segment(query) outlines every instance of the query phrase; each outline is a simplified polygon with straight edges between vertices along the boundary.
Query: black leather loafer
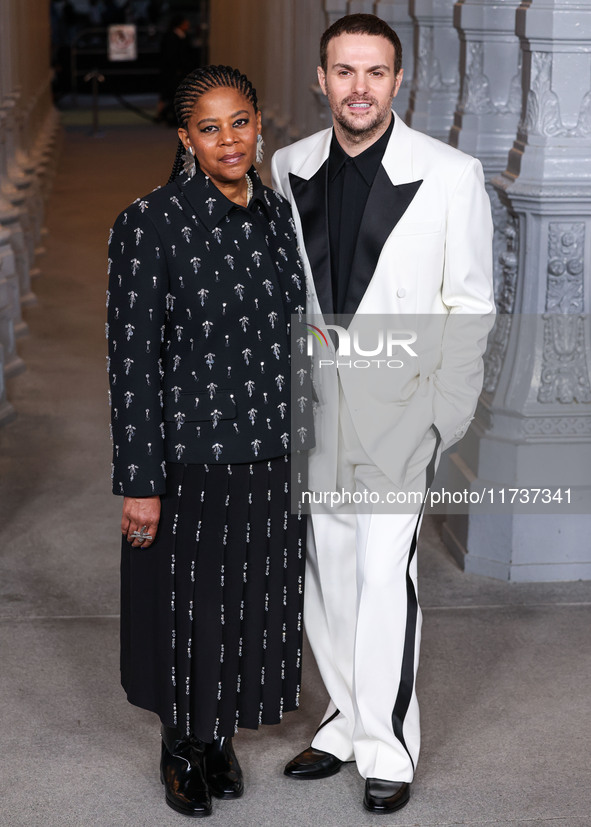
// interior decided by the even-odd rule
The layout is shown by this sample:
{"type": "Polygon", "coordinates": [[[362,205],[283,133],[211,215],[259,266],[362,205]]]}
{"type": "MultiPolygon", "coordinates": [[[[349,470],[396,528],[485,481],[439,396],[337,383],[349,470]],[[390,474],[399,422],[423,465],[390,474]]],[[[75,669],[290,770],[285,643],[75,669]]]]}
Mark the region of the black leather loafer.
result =
{"type": "Polygon", "coordinates": [[[221,799],[232,799],[241,797],[244,791],[243,774],[233,748],[232,738],[221,737],[206,745],[204,754],[205,766],[205,776],[211,795],[221,799]]]}
{"type": "Polygon", "coordinates": [[[311,746],[299,754],[287,764],[284,770],[284,774],[291,777],[310,780],[326,778],[338,773],[344,762],[333,755],[324,751],[316,750],[311,746]]]}
{"type": "Polygon", "coordinates": [[[366,778],[365,792],[363,804],[366,810],[377,813],[390,813],[402,808],[408,803],[410,796],[410,784],[406,782],[397,782],[373,778],[366,778]]]}
{"type": "Polygon", "coordinates": [[[162,726],[162,746],[160,770],[161,780],[165,787],[165,802],[174,810],[185,815],[195,817],[208,816],[212,814],[211,796],[205,779],[203,761],[203,744],[193,739],[178,738],[178,730],[162,726]]]}

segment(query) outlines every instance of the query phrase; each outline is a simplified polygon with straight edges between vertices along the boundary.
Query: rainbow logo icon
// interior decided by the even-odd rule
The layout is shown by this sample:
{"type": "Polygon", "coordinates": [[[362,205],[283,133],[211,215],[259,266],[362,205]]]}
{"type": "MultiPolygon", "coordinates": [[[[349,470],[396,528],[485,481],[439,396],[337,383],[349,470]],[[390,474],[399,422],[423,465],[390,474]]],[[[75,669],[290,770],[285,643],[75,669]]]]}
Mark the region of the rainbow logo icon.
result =
{"type": "Polygon", "coordinates": [[[320,344],[323,344],[328,347],[328,342],[326,336],[322,330],[314,325],[307,324],[308,333],[314,336],[318,340],[320,344]]]}

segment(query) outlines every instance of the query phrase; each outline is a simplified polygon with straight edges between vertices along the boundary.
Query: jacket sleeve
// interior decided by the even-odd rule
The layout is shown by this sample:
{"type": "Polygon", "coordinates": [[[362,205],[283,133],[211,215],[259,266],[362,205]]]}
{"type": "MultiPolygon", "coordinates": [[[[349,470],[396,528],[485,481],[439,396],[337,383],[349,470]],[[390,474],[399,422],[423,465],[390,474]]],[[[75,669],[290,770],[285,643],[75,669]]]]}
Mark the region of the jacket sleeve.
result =
{"type": "Polygon", "coordinates": [[[165,481],[160,350],[166,322],[166,297],[169,292],[169,280],[164,249],[156,229],[149,218],[146,202],[140,202],[142,206],[133,205],[118,217],[110,234],[109,249],[109,288],[107,294],[108,318],[106,332],[109,353],[108,361],[113,449],[112,481],[114,494],[138,497],[165,493],[165,481]]]}
{"type": "Polygon", "coordinates": [[[433,376],[434,388],[434,423],[440,432],[445,449],[464,435],[473,416],[482,386],[483,376],[483,356],[488,334],[494,322],[495,311],[493,294],[492,239],[493,230],[490,202],[485,189],[482,168],[478,160],[472,159],[462,174],[454,191],[448,212],[442,292],[442,299],[449,311],[443,335],[442,358],[440,366],[433,376]]]}
{"type": "Polygon", "coordinates": [[[291,315],[296,314],[300,320],[305,313],[306,297],[306,290],[305,275],[301,259],[301,253],[298,242],[296,228],[288,201],[276,192],[272,194],[275,202],[275,210],[282,229],[280,236],[280,246],[274,245],[276,257],[275,262],[278,277],[282,290],[282,297],[287,318],[291,315]]]}
{"type": "Polygon", "coordinates": [[[494,321],[492,269],[492,224],[489,199],[485,189],[480,162],[472,158],[464,168],[451,194],[446,216],[445,250],[442,265],[441,297],[449,312],[417,315],[414,320],[419,360],[425,363],[425,373],[389,436],[383,441],[381,453],[389,477],[398,485],[402,485],[417,453],[422,456],[424,441],[428,435],[435,445],[437,431],[441,441],[441,449],[445,450],[464,436],[472,420],[482,386],[483,374],[483,358],[488,333],[494,321]],[[403,452],[400,447],[400,434],[407,434],[403,452]]]}
{"type": "Polygon", "coordinates": [[[281,164],[282,151],[278,150],[272,157],[271,163],[272,179],[272,183],[273,189],[279,193],[284,198],[290,201],[290,193],[287,192],[288,188],[284,186],[283,178],[280,172],[281,164]]]}

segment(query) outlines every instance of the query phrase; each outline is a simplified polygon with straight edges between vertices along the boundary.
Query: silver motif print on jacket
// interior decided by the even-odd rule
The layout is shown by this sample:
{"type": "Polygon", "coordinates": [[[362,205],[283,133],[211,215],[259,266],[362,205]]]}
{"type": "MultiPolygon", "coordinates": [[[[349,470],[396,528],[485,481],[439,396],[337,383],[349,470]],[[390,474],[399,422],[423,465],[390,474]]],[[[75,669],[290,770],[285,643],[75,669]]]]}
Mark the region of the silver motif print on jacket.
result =
{"type": "Polygon", "coordinates": [[[285,423],[289,420],[289,313],[304,304],[304,283],[288,203],[269,197],[261,184],[252,210],[226,205],[226,199],[204,179],[185,181],[182,177],[138,200],[119,217],[110,235],[108,309],[109,372],[114,441],[119,448],[114,460],[113,491],[136,497],[164,492],[165,461],[233,463],[281,455],[291,442],[285,423]],[[276,369],[271,374],[268,368],[272,361],[276,369]]]}

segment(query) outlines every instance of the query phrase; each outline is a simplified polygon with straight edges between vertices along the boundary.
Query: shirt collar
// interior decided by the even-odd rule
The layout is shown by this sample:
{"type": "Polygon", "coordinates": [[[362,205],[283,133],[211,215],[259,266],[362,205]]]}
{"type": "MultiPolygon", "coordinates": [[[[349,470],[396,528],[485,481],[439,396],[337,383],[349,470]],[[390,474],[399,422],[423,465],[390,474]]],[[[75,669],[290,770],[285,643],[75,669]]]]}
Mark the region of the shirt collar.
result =
{"type": "Polygon", "coordinates": [[[380,165],[394,126],[394,113],[392,113],[391,121],[386,131],[378,140],[357,156],[349,156],[339,143],[334,132],[330,146],[328,176],[329,182],[333,181],[341,171],[344,165],[348,160],[354,164],[368,186],[372,185],[380,165]]]}
{"type": "Polygon", "coordinates": [[[251,167],[248,173],[253,185],[253,193],[247,208],[241,207],[226,197],[198,167],[191,178],[183,171],[175,180],[181,191],[187,198],[199,219],[209,231],[213,230],[228,214],[233,209],[241,209],[251,211],[256,207],[260,205],[270,219],[272,218],[270,202],[265,188],[255,168],[251,167]]]}

